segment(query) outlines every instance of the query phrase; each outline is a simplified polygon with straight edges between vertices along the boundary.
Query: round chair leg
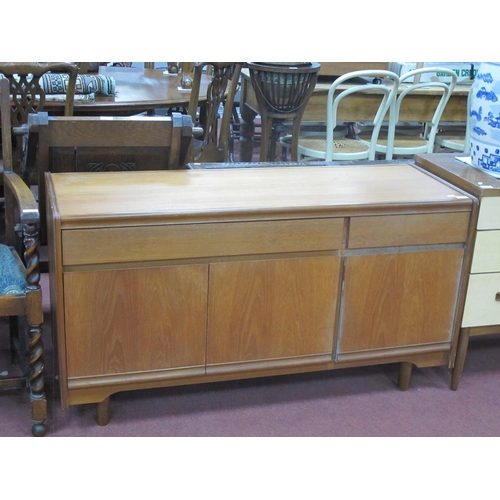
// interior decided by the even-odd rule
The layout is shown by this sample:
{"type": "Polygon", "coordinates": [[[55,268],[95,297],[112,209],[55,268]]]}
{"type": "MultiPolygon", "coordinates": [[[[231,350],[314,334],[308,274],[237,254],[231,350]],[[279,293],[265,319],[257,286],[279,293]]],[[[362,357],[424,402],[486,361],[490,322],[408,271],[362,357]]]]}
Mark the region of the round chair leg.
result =
{"type": "Polygon", "coordinates": [[[42,422],[35,422],[32,427],[32,435],[36,437],[43,437],[46,433],[46,427],[44,423],[42,422]]]}

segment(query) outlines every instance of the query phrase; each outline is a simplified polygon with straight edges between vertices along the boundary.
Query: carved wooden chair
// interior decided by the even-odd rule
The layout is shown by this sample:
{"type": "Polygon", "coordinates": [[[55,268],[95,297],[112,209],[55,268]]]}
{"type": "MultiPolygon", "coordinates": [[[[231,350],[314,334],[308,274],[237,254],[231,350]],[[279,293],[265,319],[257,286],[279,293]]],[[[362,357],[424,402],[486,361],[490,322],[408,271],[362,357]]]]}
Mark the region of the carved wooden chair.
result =
{"type": "Polygon", "coordinates": [[[0,63],[0,75],[7,79],[9,83],[11,98],[10,104],[11,108],[11,120],[13,131],[14,148],[13,153],[13,169],[18,173],[24,174],[25,160],[25,140],[27,132],[26,126],[29,114],[38,112],[43,110],[47,97],[45,82],[50,81],[50,73],[57,73],[68,74],[67,83],[60,88],[60,94],[65,94],[64,115],[69,116],[73,115],[74,97],[77,77],[79,70],[78,65],[67,63],[0,63]]]}
{"type": "Polygon", "coordinates": [[[190,158],[191,162],[223,162],[228,161],[229,152],[230,125],[233,109],[234,98],[237,90],[242,64],[233,62],[201,62],[195,64],[194,68],[191,95],[188,110],[188,114],[192,117],[193,123],[198,123],[203,129],[203,139],[194,139],[190,158]],[[200,107],[199,97],[202,73],[204,69],[212,73],[212,79],[207,88],[207,101],[200,107]],[[219,128],[219,110],[222,104],[225,108],[219,128]]]}
{"type": "Polygon", "coordinates": [[[184,168],[187,162],[187,156],[191,145],[193,133],[193,124],[190,116],[174,112],[172,117],[152,117],[140,115],[131,117],[49,117],[45,111],[29,117],[28,159],[27,174],[38,169],[39,205],[40,209],[42,242],[46,241],[45,191],[44,172],[87,172],[147,170],[170,170],[184,168]]]}
{"type": "Polygon", "coordinates": [[[308,101],[314,89],[320,67],[319,63],[304,63],[296,65],[281,65],[262,63],[247,63],[250,73],[251,80],[259,107],[262,125],[260,161],[275,161],[276,155],[276,146],[280,137],[284,132],[284,122],[292,122],[292,131],[290,144],[292,161],[297,161],[298,155],[298,139],[302,116],[308,101]]]}
{"type": "Polygon", "coordinates": [[[5,245],[0,245],[0,316],[9,317],[10,327],[11,363],[7,370],[2,370],[0,381],[0,388],[15,388],[28,387],[30,393],[32,425],[32,435],[37,436],[45,435],[46,406],[42,334],[43,312],[40,282],[38,246],[39,214],[36,201],[31,191],[21,178],[13,171],[12,158],[9,85],[6,79],[0,79],[0,92],[3,150],[3,178],[5,193],[5,245]],[[27,335],[23,334],[27,328],[27,335]]]}

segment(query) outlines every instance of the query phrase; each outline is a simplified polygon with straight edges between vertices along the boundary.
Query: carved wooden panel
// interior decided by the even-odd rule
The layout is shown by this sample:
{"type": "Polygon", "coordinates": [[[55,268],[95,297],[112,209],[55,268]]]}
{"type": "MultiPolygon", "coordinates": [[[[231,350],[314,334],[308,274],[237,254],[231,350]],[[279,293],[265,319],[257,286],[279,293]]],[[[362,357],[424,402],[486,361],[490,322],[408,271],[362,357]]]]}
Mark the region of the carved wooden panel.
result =
{"type": "Polygon", "coordinates": [[[159,170],[168,169],[169,156],[170,152],[169,148],[142,148],[135,147],[131,148],[51,148],[51,171],[56,172],[67,172],[71,171],[80,172],[130,171],[159,170]]]}

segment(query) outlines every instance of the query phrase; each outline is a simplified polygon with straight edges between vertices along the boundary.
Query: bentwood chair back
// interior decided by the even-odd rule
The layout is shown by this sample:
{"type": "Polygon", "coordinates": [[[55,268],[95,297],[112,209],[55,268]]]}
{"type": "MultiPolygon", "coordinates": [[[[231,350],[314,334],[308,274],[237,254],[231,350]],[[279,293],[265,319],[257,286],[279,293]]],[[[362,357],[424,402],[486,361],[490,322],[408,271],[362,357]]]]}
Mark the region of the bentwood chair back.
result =
{"type": "Polygon", "coordinates": [[[32,426],[31,432],[35,436],[45,435],[46,406],[42,330],[43,318],[42,293],[39,281],[40,277],[38,246],[39,214],[36,200],[28,187],[13,170],[11,135],[10,96],[8,80],[0,78],[0,90],[3,168],[3,179],[5,194],[5,245],[0,245],[0,316],[9,317],[10,325],[10,362],[8,366],[1,368],[0,389],[28,388],[30,395],[32,426]]]}
{"type": "Polygon", "coordinates": [[[199,124],[203,129],[203,138],[193,140],[192,150],[190,154],[190,162],[227,162],[229,157],[230,122],[233,109],[234,98],[237,91],[242,64],[237,62],[199,62],[194,65],[193,78],[188,113],[195,124],[199,124]],[[201,82],[203,70],[212,75],[211,81],[208,85],[206,102],[201,105],[199,101],[201,82]],[[223,105],[222,121],[219,118],[219,112],[223,105]]]}
{"type": "Polygon", "coordinates": [[[389,116],[389,146],[386,152],[386,160],[392,159],[392,140],[396,121],[395,106],[400,77],[393,72],[385,70],[361,70],[345,74],[335,80],[328,91],[326,115],[327,119],[326,133],[315,136],[309,135],[299,138],[298,150],[299,154],[309,159],[338,160],[344,160],[375,159],[377,142],[381,127],[386,117],[389,116]],[[369,94],[373,102],[371,109],[373,109],[373,128],[367,141],[362,141],[357,137],[346,137],[336,138],[334,133],[337,126],[342,124],[338,119],[339,107],[360,93],[369,94]]]}
{"type": "Polygon", "coordinates": [[[290,144],[292,162],[296,160],[300,125],[305,108],[315,87],[318,73],[321,67],[319,63],[312,62],[308,63],[247,63],[253,88],[255,93],[261,117],[261,138],[260,161],[276,161],[276,147],[280,137],[285,133],[284,122],[292,122],[292,128],[290,144]]]}
{"type": "MultiPolygon", "coordinates": [[[[442,114],[456,84],[457,76],[452,69],[438,67],[424,67],[406,73],[400,77],[401,86],[396,103],[396,120],[395,135],[393,141],[393,156],[411,157],[416,154],[427,153],[433,153],[435,140],[442,114]],[[401,108],[407,102],[406,97],[417,91],[432,91],[441,95],[434,110],[431,120],[424,125],[421,133],[408,133],[408,128],[403,124],[398,123],[401,108]],[[422,80],[422,75],[429,75],[431,81],[422,80]],[[449,81],[439,80],[445,75],[449,81]]],[[[385,132],[380,134],[376,149],[378,153],[386,153],[388,136],[385,132]]],[[[364,132],[358,136],[367,143],[368,140],[368,132],[364,132]]]]}
{"type": "Polygon", "coordinates": [[[470,126],[471,128],[470,104],[473,85],[471,84],[468,94],[467,103],[467,114],[465,126],[440,126],[435,138],[434,152],[439,152],[440,148],[443,148],[450,151],[463,152],[467,151],[470,147],[470,126]]]}

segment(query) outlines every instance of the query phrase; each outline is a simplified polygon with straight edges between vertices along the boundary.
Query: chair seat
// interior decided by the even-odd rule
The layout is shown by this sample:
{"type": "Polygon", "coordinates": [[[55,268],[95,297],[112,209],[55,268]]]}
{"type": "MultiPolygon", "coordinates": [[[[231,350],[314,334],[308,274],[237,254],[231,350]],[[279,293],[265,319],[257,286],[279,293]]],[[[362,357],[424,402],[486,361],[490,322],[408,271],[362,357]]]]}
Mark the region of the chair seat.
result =
{"type": "MultiPolygon", "coordinates": [[[[333,139],[333,147],[334,153],[362,153],[369,150],[369,146],[357,140],[348,138],[333,139]]],[[[317,151],[317,152],[326,153],[326,138],[322,137],[313,137],[307,136],[299,138],[299,151],[300,151],[307,156],[306,150],[317,151]]]]}
{"type": "MultiPolygon", "coordinates": [[[[311,137],[316,138],[322,133],[326,133],[326,123],[315,123],[313,124],[305,124],[301,125],[300,131],[299,146],[300,144],[300,139],[303,139],[311,137]]],[[[283,149],[282,159],[286,161],[286,151],[291,149],[292,145],[292,135],[288,134],[283,136],[278,140],[283,149]]],[[[348,133],[348,128],[344,125],[337,125],[334,130],[334,139],[344,138],[348,133]]]]}
{"type": "Polygon", "coordinates": [[[0,245],[0,295],[16,295],[25,294],[27,283],[24,274],[12,252],[12,250],[7,245],[0,245]]]}
{"type": "Polygon", "coordinates": [[[435,139],[435,143],[441,146],[449,148],[455,148],[463,150],[465,146],[465,136],[457,134],[449,133],[439,133],[435,139]]]}
{"type": "MultiPolygon", "coordinates": [[[[394,148],[407,148],[424,147],[427,145],[427,141],[422,138],[418,136],[409,135],[396,133],[394,140],[394,148]]],[[[386,148],[388,139],[386,131],[381,131],[378,138],[377,144],[386,148]]],[[[358,135],[361,141],[366,141],[368,144],[371,138],[371,133],[365,132],[358,135]]]]}

